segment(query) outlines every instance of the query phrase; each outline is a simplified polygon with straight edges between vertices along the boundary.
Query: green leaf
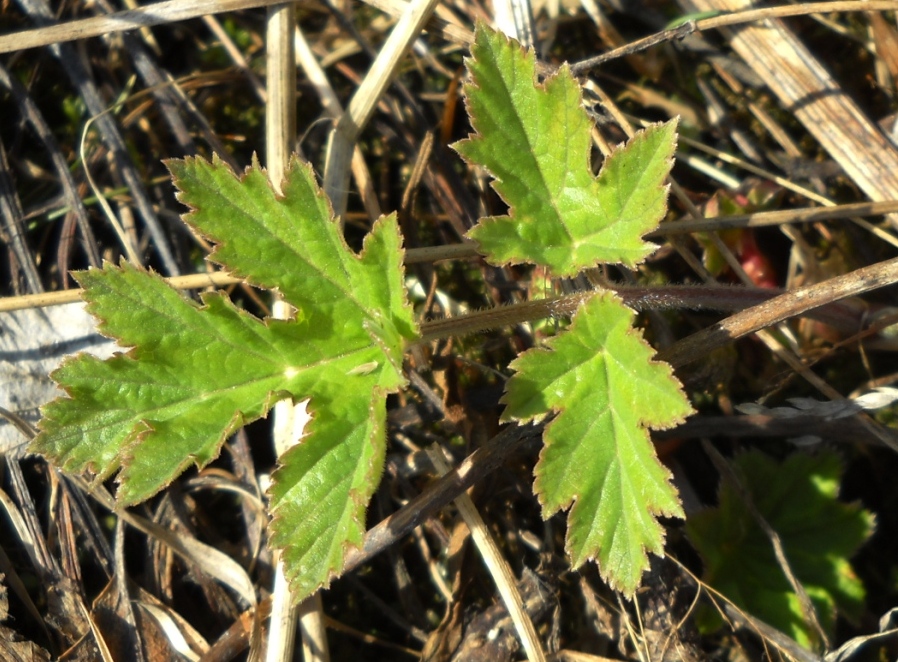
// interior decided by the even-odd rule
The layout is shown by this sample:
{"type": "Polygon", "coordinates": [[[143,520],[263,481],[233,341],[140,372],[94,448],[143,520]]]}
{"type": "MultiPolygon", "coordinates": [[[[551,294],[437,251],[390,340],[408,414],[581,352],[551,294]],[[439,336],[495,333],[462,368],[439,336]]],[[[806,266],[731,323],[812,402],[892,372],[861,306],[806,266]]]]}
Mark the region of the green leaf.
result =
{"type": "Polygon", "coordinates": [[[634,313],[610,292],[594,295],[578,311],[567,331],[546,342],[547,347],[527,351],[511,364],[517,373],[509,380],[503,402],[507,405],[503,419],[524,421],[539,420],[551,412],[558,412],[544,433],[544,447],[535,470],[535,488],[546,518],[570,506],[566,547],[574,568],[591,559],[597,560],[601,574],[610,585],[632,596],[648,563],[646,551],[662,554],[664,533],[657,516],[684,517],[668,471],[658,461],[646,428],[661,429],[676,425],[693,412],[668,364],[650,360],[654,352],[633,326],[634,313]]]}
{"type": "MultiPolygon", "coordinates": [[[[838,457],[831,452],[814,455],[794,454],[781,463],[759,452],[748,452],[735,457],[734,466],[759,513],[779,535],[790,567],[811,598],[823,628],[831,633],[836,610],[853,619],[862,613],[864,594],[863,585],[854,573],[848,560],[873,531],[873,516],[856,504],[841,503],[837,498],[841,469],[838,457]]],[[[687,533],[705,562],[704,580],[743,609],[787,634],[809,649],[818,645],[812,629],[804,620],[800,604],[777,561],[770,541],[757,523],[735,487],[725,480],[720,487],[719,506],[693,515],[687,523],[687,533]]]]}
{"type": "Polygon", "coordinates": [[[657,226],[666,212],[667,188],[663,183],[671,168],[676,139],[676,120],[653,126],[637,134],[624,148],[618,148],[607,158],[597,178],[590,167],[592,123],[582,106],[580,89],[566,65],[540,85],[536,84],[535,57],[503,35],[479,25],[468,66],[472,80],[465,86],[468,111],[476,134],[454,146],[470,164],[483,166],[495,177],[494,188],[510,207],[509,216],[484,218],[467,235],[477,241],[490,262],[499,265],[528,262],[546,266],[557,276],[571,276],[598,263],[620,263],[633,267],[656,248],[640,237],[657,226]]]}
{"type": "Polygon", "coordinates": [[[401,241],[395,215],[380,219],[366,238],[360,256],[349,250],[309,167],[292,162],[280,197],[275,195],[264,171],[255,166],[240,179],[218,160],[189,159],[168,162],[183,201],[194,209],[184,220],[218,245],[211,258],[257,285],[278,289],[298,310],[296,321],[260,320],[238,309],[222,293],[204,294],[201,306],[180,295],[159,277],[124,263],[77,274],[92,313],[101,321],[100,331],[132,349],[105,362],[85,355],[66,363],[52,376],[70,395],[47,405],[33,448],[70,471],[94,470],[99,481],[119,472],[118,502],[125,506],[149,498],[192,464],[201,468],[216,457],[226,437],[244,424],[264,416],[278,398],[309,399],[314,418],[303,441],[283,456],[271,490],[272,542],[286,549],[287,575],[300,594],[305,596],[340,571],[347,545],[360,545],[366,506],[380,476],[384,458],[385,397],[404,383],[400,365],[405,342],[418,336],[404,290],[401,241]]]}

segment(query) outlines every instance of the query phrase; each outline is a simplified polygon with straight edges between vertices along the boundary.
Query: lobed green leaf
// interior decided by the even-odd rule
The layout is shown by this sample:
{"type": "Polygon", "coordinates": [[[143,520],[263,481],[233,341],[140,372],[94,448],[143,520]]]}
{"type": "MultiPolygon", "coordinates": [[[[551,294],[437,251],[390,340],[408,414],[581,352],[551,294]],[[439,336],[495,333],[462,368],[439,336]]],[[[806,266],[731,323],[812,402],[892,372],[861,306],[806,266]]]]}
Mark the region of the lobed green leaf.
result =
{"type": "Polygon", "coordinates": [[[494,188],[510,207],[508,216],[483,218],[467,235],[476,241],[489,261],[498,265],[527,262],[547,266],[556,276],[572,276],[599,263],[619,263],[633,267],[656,248],[641,237],[656,227],[666,213],[667,187],[663,184],[670,170],[676,143],[676,120],[647,128],[608,156],[597,178],[591,171],[590,160],[592,123],[582,106],[580,88],[566,64],[541,84],[536,83],[535,57],[505,36],[479,25],[467,64],[471,79],[465,86],[466,104],[476,134],[454,146],[469,163],[484,167],[495,177],[494,188]]]}
{"type": "Polygon", "coordinates": [[[77,274],[90,310],[100,321],[100,331],[132,349],[104,362],[84,355],[66,363],[52,376],[69,394],[47,405],[32,450],[43,453],[69,471],[94,470],[99,481],[119,472],[118,503],[128,506],[154,495],[191,464],[201,468],[217,456],[227,436],[243,425],[265,415],[278,398],[310,399],[314,418],[304,439],[281,458],[271,488],[272,541],[285,549],[286,573],[301,598],[325,583],[342,568],[344,548],[361,543],[365,509],[381,474],[385,449],[385,397],[402,385],[401,359],[405,343],[418,336],[403,284],[401,239],[395,215],[380,219],[366,238],[360,256],[349,250],[309,167],[293,163],[283,184],[284,196],[276,196],[261,169],[253,167],[240,179],[219,161],[188,160],[168,162],[183,201],[194,209],[184,220],[218,244],[212,258],[256,284],[277,289],[299,310],[295,321],[260,320],[237,308],[223,294],[204,294],[201,306],[181,296],[158,276],[125,264],[77,274]]]}
{"type": "MultiPolygon", "coordinates": [[[[778,534],[791,569],[810,597],[822,626],[831,633],[837,610],[850,618],[857,618],[863,610],[864,588],[848,560],[873,531],[873,516],[857,504],[846,504],[838,500],[841,469],[839,458],[829,451],[815,455],[795,454],[780,462],[759,452],[746,452],[733,459],[734,467],[758,512],[778,534]]],[[[761,528],[738,489],[725,480],[721,485],[718,506],[691,516],[685,527],[690,539],[703,558],[705,567],[703,579],[740,607],[787,634],[807,648],[818,648],[820,644],[813,628],[805,620],[799,600],[776,558],[770,539],[761,528]]]]}
{"type": "Polygon", "coordinates": [[[570,506],[566,547],[574,568],[591,559],[597,560],[602,577],[612,586],[632,596],[648,563],[646,551],[663,554],[664,533],[657,516],[684,517],[668,471],[658,461],[646,429],[671,428],[693,412],[668,364],[650,360],[654,352],[633,326],[633,313],[612,293],[600,293],[589,299],[577,312],[569,329],[546,343],[546,347],[527,351],[510,365],[517,373],[509,380],[503,401],[507,406],[502,418],[523,421],[538,420],[555,411],[557,415],[544,432],[544,447],[536,467],[534,487],[546,518],[570,506]]]}
{"type": "MultiPolygon", "coordinates": [[[[182,218],[199,233],[217,245],[208,258],[255,285],[279,291],[310,323],[311,330],[324,337],[383,336],[384,349],[402,348],[402,339],[417,337],[417,329],[404,292],[401,235],[395,231],[373,232],[366,238],[361,258],[348,247],[338,223],[334,222],[330,203],[317,185],[311,166],[293,158],[282,188],[284,196],[276,195],[263,168],[253,167],[239,179],[214,156],[212,163],[196,158],[167,161],[179,191],[178,199],[193,210],[182,218]]],[[[396,365],[401,364],[401,356],[392,352],[389,359],[396,365]]]]}

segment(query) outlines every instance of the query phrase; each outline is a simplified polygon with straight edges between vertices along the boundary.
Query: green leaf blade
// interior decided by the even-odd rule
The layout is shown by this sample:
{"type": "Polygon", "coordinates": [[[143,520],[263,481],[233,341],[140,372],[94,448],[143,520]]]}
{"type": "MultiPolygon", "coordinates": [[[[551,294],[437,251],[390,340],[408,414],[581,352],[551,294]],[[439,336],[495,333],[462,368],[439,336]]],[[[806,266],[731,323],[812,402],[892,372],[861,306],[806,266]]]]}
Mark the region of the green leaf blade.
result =
{"type": "Polygon", "coordinates": [[[571,276],[598,263],[620,263],[634,267],[655,248],[640,237],[658,225],[666,210],[666,188],[663,183],[671,168],[676,139],[676,121],[653,126],[636,135],[627,147],[615,149],[596,178],[589,165],[592,123],[582,107],[579,87],[565,65],[542,85],[536,85],[535,57],[503,35],[478,26],[468,65],[472,82],[466,85],[466,102],[476,134],[454,146],[468,162],[485,167],[495,178],[494,188],[510,207],[509,216],[484,218],[468,234],[478,243],[490,262],[497,264],[532,262],[549,267],[556,276],[571,276]]]}
{"type": "MultiPolygon", "coordinates": [[[[71,397],[55,401],[45,408],[41,434],[34,448],[60,461],[67,470],[80,471],[92,466],[104,479],[122,468],[120,500],[127,505],[150,497],[192,463],[202,467],[217,456],[224,439],[242,425],[265,415],[273,401],[314,382],[317,365],[328,350],[319,343],[304,341],[301,326],[272,321],[278,332],[232,305],[226,298],[216,294],[205,295],[203,308],[182,297],[160,278],[123,263],[121,268],[109,266],[77,275],[85,289],[90,311],[102,320],[101,331],[136,347],[128,353],[103,362],[86,356],[66,363],[53,377],[67,388],[71,397]]],[[[360,344],[354,349],[345,346],[344,363],[363,362],[372,352],[360,344]]]]}
{"type": "MultiPolygon", "coordinates": [[[[858,505],[839,502],[838,496],[841,468],[838,456],[832,453],[812,455],[794,454],[781,463],[759,452],[746,452],[734,458],[735,469],[757,510],[778,534],[791,569],[810,597],[822,627],[831,633],[837,611],[852,619],[858,618],[864,609],[864,588],[848,560],[873,531],[873,516],[858,505]]],[[[789,635],[806,648],[820,648],[813,627],[805,621],[800,602],[780,567],[769,539],[751,513],[739,491],[727,481],[721,484],[718,506],[691,516],[686,525],[687,534],[705,563],[704,580],[740,607],[789,635]]],[[[715,623],[707,614],[704,620],[715,623]]]]}
{"type": "Polygon", "coordinates": [[[534,488],[542,505],[545,518],[569,506],[567,548],[574,567],[595,558],[605,581],[628,594],[633,594],[648,563],[645,550],[660,554],[663,550],[663,530],[656,520],[657,516],[684,516],[667,470],[658,462],[646,428],[662,429],[679,423],[693,411],[667,365],[651,361],[652,350],[632,326],[633,313],[610,293],[595,295],[581,307],[567,332],[548,341],[545,349],[529,350],[512,364],[517,373],[509,380],[503,402],[507,405],[504,420],[537,420],[552,412],[558,412],[544,434],[545,445],[536,468],[534,488]]]}
{"type": "Polygon", "coordinates": [[[270,526],[272,545],[283,550],[287,577],[295,591],[307,595],[324,586],[342,571],[345,554],[352,548],[361,548],[365,529],[365,511],[383,469],[385,453],[385,394],[377,387],[367,396],[347,397],[340,384],[334,384],[328,407],[314,411],[309,434],[283,456],[270,489],[272,522],[270,526]]]}
{"type": "Polygon", "coordinates": [[[288,547],[286,572],[303,597],[340,571],[347,547],[361,544],[365,509],[382,472],[385,450],[385,397],[404,384],[401,361],[405,345],[419,336],[404,288],[401,236],[395,214],[376,221],[359,255],[349,249],[308,167],[293,166],[288,172],[283,197],[275,196],[262,170],[253,167],[240,179],[222,164],[192,159],[169,163],[184,200],[194,208],[190,219],[195,228],[218,241],[215,258],[256,283],[281,290],[299,308],[296,320],[260,320],[234,306],[224,294],[204,294],[200,305],[177,293],[158,276],[124,263],[78,274],[91,313],[99,319],[101,331],[133,349],[105,361],[83,356],[66,363],[53,376],[69,393],[45,407],[40,433],[31,447],[71,471],[94,470],[98,481],[119,473],[118,503],[127,506],[152,496],[192,464],[202,468],[218,455],[226,437],[243,425],[266,415],[277,399],[309,400],[315,415],[305,438],[281,458],[271,493],[272,539],[288,547]],[[258,239],[262,250],[249,246],[258,239]]]}
{"type": "Polygon", "coordinates": [[[217,244],[211,259],[256,285],[280,291],[286,300],[302,311],[322,333],[337,333],[344,336],[352,331],[365,336],[364,321],[387,319],[398,328],[393,333],[394,338],[413,339],[417,333],[411,309],[405,301],[404,285],[393,274],[402,274],[401,236],[387,227],[390,223],[382,219],[374,225],[360,257],[347,246],[337,222],[333,220],[330,204],[315,182],[311,166],[292,159],[283,186],[284,196],[278,196],[271,187],[264,169],[252,168],[239,178],[216,158],[211,164],[197,157],[166,162],[180,191],[178,199],[193,210],[183,220],[217,244]]]}

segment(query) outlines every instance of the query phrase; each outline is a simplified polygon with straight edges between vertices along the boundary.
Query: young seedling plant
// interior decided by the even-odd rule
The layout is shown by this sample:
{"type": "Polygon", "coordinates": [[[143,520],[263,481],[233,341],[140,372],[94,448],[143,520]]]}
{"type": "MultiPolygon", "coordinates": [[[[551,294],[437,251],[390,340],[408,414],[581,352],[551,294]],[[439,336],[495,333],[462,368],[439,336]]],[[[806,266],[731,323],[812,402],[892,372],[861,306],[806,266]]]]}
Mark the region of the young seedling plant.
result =
{"type": "MultiPolygon", "coordinates": [[[[278,196],[256,163],[239,177],[218,159],[189,158],[167,162],[181,202],[190,208],[183,221],[216,245],[209,259],[255,286],[275,291],[298,310],[294,320],[259,319],[236,307],[224,293],[206,293],[198,305],[168,286],[161,277],[124,262],[75,274],[101,331],[131,350],[104,361],[84,355],[68,361],[52,376],[68,394],[45,407],[34,449],[69,472],[91,471],[96,482],[118,475],[117,503],[124,508],[154,496],[191,465],[201,468],[217,457],[226,438],[242,426],[266,415],[276,400],[308,400],[312,418],[301,441],[281,456],[269,493],[271,545],[282,551],[286,572],[298,599],[309,595],[341,573],[348,550],[363,543],[366,507],[381,477],[386,449],[386,397],[404,386],[402,355],[420,336],[404,284],[402,239],[395,213],[377,220],[357,255],[348,246],[309,165],[293,161],[278,196]]],[[[648,563],[647,554],[663,552],[664,532],[658,517],[684,517],[670,474],[656,457],[647,431],[675,426],[693,411],[669,365],[653,360],[653,352],[634,324],[634,314],[609,290],[584,297],[567,330],[511,362],[502,420],[522,422],[549,419],[533,485],[545,518],[568,509],[566,548],[574,568],[593,559],[609,585],[632,596],[648,563]]],[[[591,121],[581,105],[580,88],[566,66],[539,84],[533,54],[482,26],[476,30],[465,93],[474,134],[454,147],[470,165],[488,170],[509,215],[482,219],[470,233],[486,260],[496,265],[533,264],[561,278],[601,264],[638,265],[655,248],[641,237],[656,227],[666,212],[667,186],[676,140],[676,122],[650,126],[607,157],[597,177],[590,168],[591,121]]]]}
{"type": "MultiPolygon", "coordinates": [[[[278,197],[256,164],[239,178],[218,160],[187,159],[168,162],[181,201],[192,209],[184,221],[217,246],[209,258],[254,286],[275,290],[298,311],[294,320],[258,319],[235,307],[223,293],[204,294],[201,306],[183,297],[157,276],[125,263],[76,274],[101,331],[132,350],[105,361],[80,355],[53,374],[68,394],[47,406],[33,448],[69,471],[92,470],[98,482],[118,473],[117,501],[123,508],[151,497],[192,464],[202,468],[217,456],[227,436],[264,415],[278,399],[310,400],[311,421],[301,442],[281,456],[270,492],[271,543],[282,551],[287,574],[298,598],[309,595],[341,572],[348,549],[362,545],[366,507],[381,477],[386,448],[386,396],[404,386],[401,355],[419,336],[403,283],[402,242],[395,214],[377,220],[358,255],[348,247],[309,166],[294,161],[278,197]]],[[[668,365],[651,360],[653,353],[633,324],[634,314],[611,292],[598,292],[584,301],[566,332],[515,359],[504,398],[503,421],[534,421],[555,415],[547,427],[533,485],[546,517],[569,507],[567,550],[574,567],[595,559],[607,583],[631,595],[647,565],[646,552],[662,553],[664,535],[658,516],[683,517],[669,473],[657,460],[646,429],[674,426],[692,411],[668,365]]],[[[571,276],[600,263],[635,266],[655,248],[641,239],[663,218],[676,135],[674,122],[650,127],[608,157],[598,177],[590,170],[590,121],[581,104],[579,87],[566,66],[540,86],[532,56],[499,34],[480,27],[468,62],[467,107],[476,133],[455,147],[470,164],[486,168],[495,178],[494,187],[510,207],[508,216],[482,219],[469,235],[493,264],[529,263],[546,267],[555,276],[571,276]]]]}

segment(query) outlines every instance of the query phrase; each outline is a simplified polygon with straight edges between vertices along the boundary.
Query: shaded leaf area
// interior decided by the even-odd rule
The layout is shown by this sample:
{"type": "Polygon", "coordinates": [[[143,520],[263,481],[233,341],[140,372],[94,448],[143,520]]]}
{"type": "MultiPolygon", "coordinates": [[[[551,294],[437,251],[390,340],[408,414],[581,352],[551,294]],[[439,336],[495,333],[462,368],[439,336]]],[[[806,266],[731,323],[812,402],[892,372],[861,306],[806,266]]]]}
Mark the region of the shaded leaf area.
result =
{"type": "Polygon", "coordinates": [[[516,371],[506,387],[504,420],[532,421],[558,412],[544,434],[545,447],[536,466],[534,487],[546,517],[570,506],[566,549],[575,568],[594,558],[604,579],[612,586],[632,596],[649,564],[646,552],[663,553],[664,532],[657,516],[684,517],[668,471],[658,461],[646,430],[673,427],[693,411],[669,365],[650,360],[654,352],[633,326],[633,314],[613,293],[597,294],[581,306],[567,331],[546,342],[546,347],[525,352],[510,365],[516,371]]]}
{"type": "Polygon", "coordinates": [[[401,243],[395,216],[375,224],[359,257],[348,249],[307,167],[295,165],[284,185],[285,198],[276,197],[257,168],[239,180],[225,165],[193,159],[170,164],[183,199],[195,209],[186,219],[198,230],[218,241],[233,226],[236,249],[222,242],[213,257],[239,272],[258,273],[258,282],[281,289],[299,309],[298,319],[262,321],[236,308],[223,294],[204,294],[201,307],[185,298],[156,276],[126,264],[78,273],[91,313],[101,320],[100,331],[133,350],[104,361],[86,355],[68,362],[53,375],[69,396],[45,406],[40,435],[32,446],[72,472],[92,468],[100,481],[120,471],[118,501],[125,506],[151,497],[191,464],[202,467],[217,456],[226,437],[246,423],[265,415],[276,399],[310,397],[315,419],[302,443],[283,457],[271,491],[272,537],[275,545],[289,548],[287,573],[300,593],[309,593],[340,569],[346,544],[359,544],[364,528],[364,510],[381,474],[384,452],[385,396],[404,382],[398,366],[405,340],[414,338],[415,326],[404,300],[401,243]],[[241,250],[252,235],[261,240],[265,251],[241,250]]]}
{"type": "Polygon", "coordinates": [[[480,26],[467,64],[472,80],[465,87],[467,107],[476,134],[454,146],[469,163],[483,166],[495,177],[494,188],[511,208],[508,216],[483,218],[468,234],[494,264],[531,263],[549,267],[554,274],[567,277],[600,263],[619,263],[634,267],[656,248],[641,239],[645,233],[657,227],[667,208],[667,188],[662,184],[669,173],[676,142],[676,120],[641,131],[626,146],[609,154],[597,178],[590,168],[591,130],[594,126],[582,106],[580,89],[566,65],[540,85],[536,84],[535,56],[501,34],[480,26]]]}
{"type": "MultiPolygon", "coordinates": [[[[742,483],[760,514],[780,537],[791,569],[812,600],[822,625],[831,634],[837,612],[854,620],[861,614],[865,593],[864,587],[849,563],[850,558],[873,531],[873,516],[857,504],[847,504],[837,500],[842,470],[839,456],[828,452],[815,455],[794,454],[781,463],[760,452],[746,452],[737,456],[733,462],[742,483]]],[[[804,619],[799,600],[777,562],[771,542],[753,516],[737,488],[725,481],[720,488],[719,505],[690,517],[687,523],[688,536],[702,556],[705,564],[704,580],[741,608],[788,634],[806,647],[820,646],[812,628],[804,619]]],[[[709,624],[720,623],[709,615],[709,624]]]]}

